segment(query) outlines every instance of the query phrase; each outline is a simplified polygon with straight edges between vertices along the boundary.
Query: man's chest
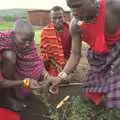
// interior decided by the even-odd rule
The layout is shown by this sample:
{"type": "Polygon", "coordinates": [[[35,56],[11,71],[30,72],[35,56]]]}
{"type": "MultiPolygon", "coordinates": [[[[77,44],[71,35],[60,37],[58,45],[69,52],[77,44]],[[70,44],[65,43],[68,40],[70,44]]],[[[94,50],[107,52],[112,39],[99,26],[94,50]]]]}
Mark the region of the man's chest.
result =
{"type": "Polygon", "coordinates": [[[111,35],[115,33],[120,26],[120,18],[119,9],[115,7],[117,6],[113,5],[118,3],[112,0],[107,0],[109,1],[111,1],[106,4],[105,15],[105,33],[111,34],[111,35]]]}
{"type": "Polygon", "coordinates": [[[115,33],[120,26],[119,20],[117,16],[112,13],[108,12],[107,14],[106,12],[105,23],[105,33],[111,34],[111,35],[115,33]]]}

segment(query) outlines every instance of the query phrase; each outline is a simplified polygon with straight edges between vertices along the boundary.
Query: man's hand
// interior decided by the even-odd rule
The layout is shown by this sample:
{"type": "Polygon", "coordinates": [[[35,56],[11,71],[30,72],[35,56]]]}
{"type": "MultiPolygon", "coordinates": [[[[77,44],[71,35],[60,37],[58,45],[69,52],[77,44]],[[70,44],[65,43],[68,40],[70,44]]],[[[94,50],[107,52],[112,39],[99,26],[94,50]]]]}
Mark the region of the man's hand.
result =
{"type": "Polygon", "coordinates": [[[44,80],[39,82],[39,84],[42,89],[47,88],[48,88],[48,86],[52,83],[53,77],[48,75],[44,80]]]}
{"type": "Polygon", "coordinates": [[[73,73],[70,73],[66,78],[62,80],[62,83],[65,84],[70,83],[68,82],[72,81],[73,77],[73,73]]]}
{"type": "Polygon", "coordinates": [[[32,79],[28,78],[26,79],[29,79],[30,83],[30,88],[33,89],[39,89],[40,87],[40,86],[37,80],[32,79]]]}
{"type": "Polygon", "coordinates": [[[63,80],[59,77],[53,77],[51,82],[51,86],[49,88],[49,92],[53,94],[58,94],[59,92],[59,86],[61,83],[66,84],[67,84],[72,80],[73,74],[72,72],[71,74],[70,74],[64,79],[63,80]]]}
{"type": "Polygon", "coordinates": [[[49,92],[53,94],[58,94],[59,92],[59,86],[62,81],[63,80],[59,77],[54,77],[51,82],[51,86],[49,88],[49,92]]]}

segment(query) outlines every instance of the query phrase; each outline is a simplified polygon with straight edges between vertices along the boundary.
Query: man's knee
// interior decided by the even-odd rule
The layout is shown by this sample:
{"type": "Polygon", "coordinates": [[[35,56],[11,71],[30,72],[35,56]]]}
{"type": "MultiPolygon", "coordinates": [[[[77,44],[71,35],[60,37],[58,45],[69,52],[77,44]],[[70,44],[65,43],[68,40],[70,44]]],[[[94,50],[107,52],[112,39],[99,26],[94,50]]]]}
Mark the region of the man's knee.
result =
{"type": "Polygon", "coordinates": [[[9,62],[9,63],[14,65],[15,63],[16,65],[16,54],[12,51],[4,51],[3,54],[3,62],[9,62]]]}

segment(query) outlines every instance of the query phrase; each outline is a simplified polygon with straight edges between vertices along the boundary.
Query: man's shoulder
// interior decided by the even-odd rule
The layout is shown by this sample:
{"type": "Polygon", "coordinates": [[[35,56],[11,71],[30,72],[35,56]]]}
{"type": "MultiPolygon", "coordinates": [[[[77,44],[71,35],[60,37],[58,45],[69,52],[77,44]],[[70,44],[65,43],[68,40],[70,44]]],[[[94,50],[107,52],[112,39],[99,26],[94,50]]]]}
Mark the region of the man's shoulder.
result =
{"type": "Polygon", "coordinates": [[[111,11],[113,11],[113,13],[117,11],[118,12],[117,10],[120,10],[120,1],[118,0],[107,0],[106,2],[107,8],[111,11]]]}
{"type": "Polygon", "coordinates": [[[12,40],[11,32],[9,31],[0,31],[0,52],[6,50],[13,50],[12,42],[11,38],[12,40]]]}
{"type": "Polygon", "coordinates": [[[43,28],[43,32],[44,31],[54,30],[55,29],[53,25],[54,24],[49,24],[43,28]]]}
{"type": "Polygon", "coordinates": [[[82,29],[81,28],[84,23],[84,21],[80,21],[75,18],[73,18],[70,23],[69,28],[70,26],[70,32],[72,36],[75,35],[80,35],[82,31],[82,29]]]}
{"type": "Polygon", "coordinates": [[[15,32],[14,32],[10,30],[6,31],[0,31],[0,38],[10,38],[10,37],[15,35],[15,32]]]}
{"type": "Polygon", "coordinates": [[[51,35],[49,34],[54,33],[55,29],[53,25],[51,24],[49,24],[43,28],[41,32],[41,36],[46,36],[47,35],[48,37],[48,34],[51,35]]]}
{"type": "Polygon", "coordinates": [[[0,38],[4,38],[8,36],[7,31],[0,31],[0,38]]]}

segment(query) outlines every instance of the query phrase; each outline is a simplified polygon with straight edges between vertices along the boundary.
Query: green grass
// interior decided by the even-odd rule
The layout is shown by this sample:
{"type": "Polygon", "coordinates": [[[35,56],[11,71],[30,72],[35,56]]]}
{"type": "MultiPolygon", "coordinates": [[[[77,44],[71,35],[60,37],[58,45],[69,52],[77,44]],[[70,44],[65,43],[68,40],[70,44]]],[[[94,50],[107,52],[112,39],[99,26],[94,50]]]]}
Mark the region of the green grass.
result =
{"type": "Polygon", "coordinates": [[[28,9],[0,9],[0,16],[3,17],[9,16],[14,17],[19,17],[17,16],[24,18],[22,17],[27,17],[27,13],[28,9]]]}
{"type": "Polygon", "coordinates": [[[35,40],[36,44],[40,44],[40,36],[41,30],[35,30],[35,40]]]}
{"type": "MultiPolygon", "coordinates": [[[[13,27],[13,23],[15,22],[0,22],[0,28],[1,32],[3,30],[8,30],[12,28],[13,27]]],[[[35,30],[35,40],[36,44],[39,44],[40,42],[40,30],[35,30]]]]}
{"type": "Polygon", "coordinates": [[[13,27],[13,22],[0,22],[0,30],[5,30],[9,29],[13,27]]]}

